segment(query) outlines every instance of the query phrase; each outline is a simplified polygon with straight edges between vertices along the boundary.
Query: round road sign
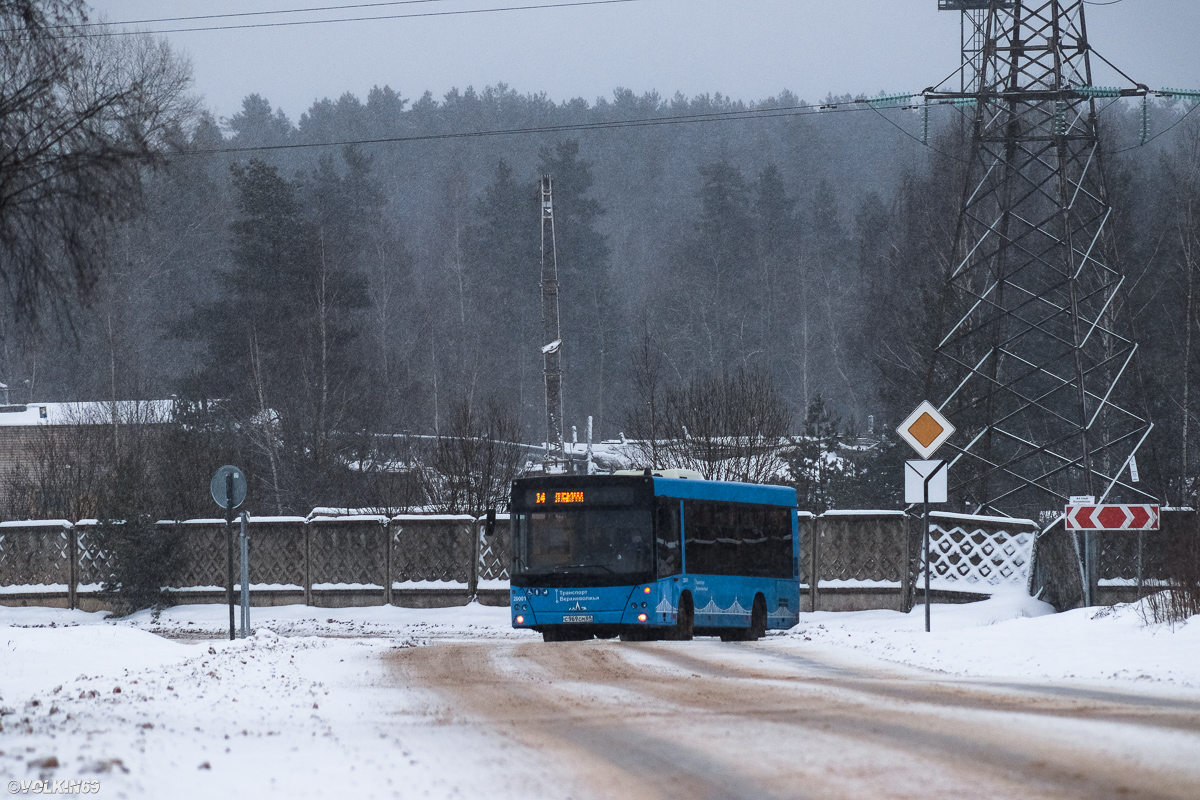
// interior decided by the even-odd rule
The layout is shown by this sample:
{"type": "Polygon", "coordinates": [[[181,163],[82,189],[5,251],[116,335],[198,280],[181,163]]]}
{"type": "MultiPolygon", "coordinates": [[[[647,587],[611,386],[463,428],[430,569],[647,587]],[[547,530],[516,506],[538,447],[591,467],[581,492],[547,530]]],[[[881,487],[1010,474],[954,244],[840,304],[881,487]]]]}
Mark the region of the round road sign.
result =
{"type": "Polygon", "coordinates": [[[210,483],[210,491],[215,502],[223,509],[228,508],[227,485],[227,476],[232,476],[232,504],[234,508],[240,507],[246,498],[247,490],[247,483],[243,471],[238,467],[227,465],[217,469],[210,483]]]}

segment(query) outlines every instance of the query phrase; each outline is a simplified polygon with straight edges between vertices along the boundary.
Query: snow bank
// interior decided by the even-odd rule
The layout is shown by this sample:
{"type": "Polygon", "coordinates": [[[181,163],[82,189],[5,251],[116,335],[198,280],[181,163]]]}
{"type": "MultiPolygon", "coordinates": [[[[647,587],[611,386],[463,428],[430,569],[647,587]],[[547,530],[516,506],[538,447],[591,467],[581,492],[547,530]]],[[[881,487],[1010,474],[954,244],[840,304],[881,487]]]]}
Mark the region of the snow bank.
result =
{"type": "MultiPolygon", "coordinates": [[[[512,630],[509,607],[493,607],[473,603],[463,606],[424,609],[389,606],[322,608],[300,605],[250,608],[252,630],[267,630],[287,636],[385,637],[402,636],[419,636],[425,638],[503,638],[532,636],[530,632],[512,630]]],[[[202,638],[227,637],[229,626],[228,606],[213,604],[192,604],[172,607],[159,613],[140,612],[116,623],[167,636],[183,638],[202,638]]]]}
{"type": "Polygon", "coordinates": [[[782,637],[793,645],[817,643],[851,649],[884,660],[958,676],[1017,679],[1108,681],[1200,688],[1200,617],[1178,625],[1146,625],[1136,605],[1080,609],[1056,615],[1050,606],[1019,591],[1010,591],[980,602],[960,605],[933,604],[930,633],[924,632],[924,606],[918,606],[909,614],[887,611],[801,613],[799,624],[782,637]]]}
{"type": "MultiPolygon", "coordinates": [[[[189,654],[190,648],[143,631],[114,625],[88,624],[93,620],[86,620],[84,624],[74,624],[64,628],[58,621],[52,621],[45,627],[0,627],[0,705],[36,692],[40,692],[78,677],[105,674],[121,674],[123,670],[151,668],[184,661],[189,654]]],[[[84,612],[67,612],[80,616],[84,612]]]]}
{"type": "Polygon", "coordinates": [[[228,631],[226,606],[184,606],[156,615],[145,613],[123,620],[101,621],[103,615],[50,609],[0,609],[0,780],[96,780],[102,796],[196,798],[229,797],[524,797],[520,792],[495,792],[493,780],[483,768],[466,766],[473,752],[486,753],[484,732],[441,725],[424,695],[394,684],[386,654],[420,644],[428,634],[504,637],[498,622],[508,625],[507,609],[472,607],[426,610],[389,608],[319,609],[297,606],[272,609],[257,618],[258,632],[246,640],[198,639],[170,642],[140,627],[207,633],[228,631]],[[324,630],[322,638],[272,633],[267,624],[298,631],[306,628],[324,630]]]}

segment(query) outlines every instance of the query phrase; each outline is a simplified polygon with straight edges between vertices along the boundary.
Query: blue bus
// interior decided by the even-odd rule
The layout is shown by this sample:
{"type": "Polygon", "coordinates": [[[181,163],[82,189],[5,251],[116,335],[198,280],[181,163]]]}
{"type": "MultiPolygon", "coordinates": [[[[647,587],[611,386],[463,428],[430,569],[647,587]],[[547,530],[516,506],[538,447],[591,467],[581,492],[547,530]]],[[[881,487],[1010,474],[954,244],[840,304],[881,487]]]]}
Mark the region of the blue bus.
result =
{"type": "Polygon", "coordinates": [[[598,476],[545,476],[514,480],[510,505],[512,530],[511,609],[514,628],[538,630],[548,642],[620,637],[624,640],[690,639],[695,635],[719,636],[724,640],[757,640],[769,629],[788,629],[799,621],[799,531],[794,488],[692,479],[647,470],[642,473],[598,476]]]}

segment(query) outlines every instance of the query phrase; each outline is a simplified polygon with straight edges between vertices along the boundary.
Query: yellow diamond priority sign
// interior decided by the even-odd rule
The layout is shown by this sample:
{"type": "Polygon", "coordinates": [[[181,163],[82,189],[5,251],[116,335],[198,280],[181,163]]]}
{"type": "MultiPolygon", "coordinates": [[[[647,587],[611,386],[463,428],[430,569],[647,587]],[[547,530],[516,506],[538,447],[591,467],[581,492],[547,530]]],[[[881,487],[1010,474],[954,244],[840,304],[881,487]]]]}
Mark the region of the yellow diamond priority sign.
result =
{"type": "Polygon", "coordinates": [[[896,430],[899,436],[903,439],[924,459],[928,459],[957,429],[928,401],[924,401],[896,430]]]}

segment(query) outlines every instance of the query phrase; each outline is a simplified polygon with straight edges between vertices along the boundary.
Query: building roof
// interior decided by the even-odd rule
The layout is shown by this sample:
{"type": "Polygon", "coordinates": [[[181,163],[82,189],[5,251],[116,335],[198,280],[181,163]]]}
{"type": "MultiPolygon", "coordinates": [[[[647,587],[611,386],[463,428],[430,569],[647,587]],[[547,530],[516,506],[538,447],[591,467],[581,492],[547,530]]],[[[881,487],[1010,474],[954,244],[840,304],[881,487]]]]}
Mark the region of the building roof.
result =
{"type": "Polygon", "coordinates": [[[114,401],[14,404],[0,407],[0,427],[23,427],[45,425],[110,424],[114,421],[126,423],[140,422],[147,423],[159,423],[171,421],[173,402],[169,400],[152,400],[148,401],[114,401]]]}

